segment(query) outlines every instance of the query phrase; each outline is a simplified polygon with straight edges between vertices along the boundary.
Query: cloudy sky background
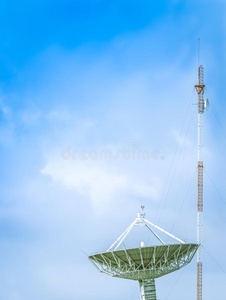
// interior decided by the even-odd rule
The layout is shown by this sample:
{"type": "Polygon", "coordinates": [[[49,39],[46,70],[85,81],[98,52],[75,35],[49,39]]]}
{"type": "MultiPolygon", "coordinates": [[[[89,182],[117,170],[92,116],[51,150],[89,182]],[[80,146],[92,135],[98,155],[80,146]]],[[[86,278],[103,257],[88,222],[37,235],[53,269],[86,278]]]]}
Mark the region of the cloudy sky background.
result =
{"type": "MultiPolygon", "coordinates": [[[[197,38],[201,38],[201,62],[205,67],[206,96],[210,101],[209,111],[205,113],[205,123],[204,254],[204,299],[222,298],[225,293],[226,268],[225,257],[226,203],[225,180],[226,112],[225,90],[226,44],[225,1],[172,1],[78,0],[9,1],[2,0],[0,6],[0,150],[1,154],[0,209],[0,297],[6,300],[63,300],[139,299],[138,283],[117,279],[98,273],[85,255],[106,250],[109,246],[134,219],[141,204],[145,204],[147,218],[188,242],[196,242],[196,223],[197,97],[193,87],[197,82],[197,38]],[[138,157],[141,150],[149,154],[149,159],[138,157]],[[103,153],[112,155],[102,157],[103,153]]],[[[196,258],[188,267],[156,281],[158,299],[196,299],[196,258]]],[[[126,247],[139,245],[140,234],[135,231],[134,237],[125,241],[126,247]]],[[[148,232],[143,235],[144,243],[155,243],[148,232]]]]}

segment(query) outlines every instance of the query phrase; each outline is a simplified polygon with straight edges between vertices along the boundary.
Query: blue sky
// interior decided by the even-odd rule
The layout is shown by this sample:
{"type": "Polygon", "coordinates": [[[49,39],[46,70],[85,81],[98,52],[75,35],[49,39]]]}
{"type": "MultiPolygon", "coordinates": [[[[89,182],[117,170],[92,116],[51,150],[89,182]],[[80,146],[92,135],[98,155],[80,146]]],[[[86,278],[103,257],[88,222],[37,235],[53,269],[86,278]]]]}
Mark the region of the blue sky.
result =
{"type": "MultiPolygon", "coordinates": [[[[196,194],[197,124],[196,107],[197,97],[193,87],[197,82],[197,38],[201,37],[201,62],[205,68],[206,97],[210,99],[210,109],[205,114],[205,164],[204,263],[204,299],[222,298],[226,276],[225,251],[226,239],[223,233],[226,229],[225,154],[226,136],[224,132],[226,115],[225,110],[226,25],[225,18],[226,6],[224,1],[145,1],[105,1],[98,0],[68,1],[11,1],[0,1],[0,157],[1,161],[0,184],[0,255],[1,259],[0,278],[0,297],[6,300],[67,300],[110,299],[139,299],[138,284],[99,274],[82,251],[89,254],[105,250],[133,220],[142,202],[146,207],[147,218],[188,242],[196,242],[196,194]],[[132,158],[140,151],[149,152],[149,159],[132,158]],[[113,157],[101,158],[101,154],[111,152],[113,157]]],[[[196,259],[184,269],[157,280],[157,292],[160,299],[195,299],[196,287],[196,259]]],[[[134,232],[134,240],[125,241],[126,246],[138,243],[139,236],[134,232]]],[[[144,236],[145,242],[150,241],[150,236],[144,236]]]]}

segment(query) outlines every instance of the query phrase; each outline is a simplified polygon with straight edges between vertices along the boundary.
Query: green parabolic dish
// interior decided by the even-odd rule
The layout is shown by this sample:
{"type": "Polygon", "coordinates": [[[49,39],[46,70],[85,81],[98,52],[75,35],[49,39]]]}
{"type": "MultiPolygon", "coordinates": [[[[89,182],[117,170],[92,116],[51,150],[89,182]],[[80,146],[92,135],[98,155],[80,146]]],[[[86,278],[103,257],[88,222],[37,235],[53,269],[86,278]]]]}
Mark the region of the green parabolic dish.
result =
{"type": "Polygon", "coordinates": [[[101,253],[90,255],[89,258],[100,271],[115,277],[117,277],[134,280],[151,279],[157,278],[180,269],[189,263],[190,263],[197,250],[200,245],[194,244],[174,244],[170,245],[164,245],[120,250],[101,253]]]}

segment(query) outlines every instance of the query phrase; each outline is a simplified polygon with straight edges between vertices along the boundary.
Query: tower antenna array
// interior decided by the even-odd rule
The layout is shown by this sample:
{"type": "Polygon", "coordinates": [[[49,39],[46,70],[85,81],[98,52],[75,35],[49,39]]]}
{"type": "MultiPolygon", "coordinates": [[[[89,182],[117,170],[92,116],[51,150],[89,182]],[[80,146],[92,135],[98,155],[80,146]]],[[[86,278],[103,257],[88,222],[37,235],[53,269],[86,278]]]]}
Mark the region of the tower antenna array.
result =
{"type": "Polygon", "coordinates": [[[198,70],[198,85],[195,85],[196,90],[198,95],[198,191],[197,214],[197,244],[200,245],[197,252],[197,300],[202,300],[202,275],[203,271],[202,250],[202,240],[203,218],[203,161],[203,137],[204,121],[203,123],[204,115],[204,111],[208,103],[204,103],[204,87],[205,89],[204,80],[204,69],[202,65],[199,65],[198,70]]]}

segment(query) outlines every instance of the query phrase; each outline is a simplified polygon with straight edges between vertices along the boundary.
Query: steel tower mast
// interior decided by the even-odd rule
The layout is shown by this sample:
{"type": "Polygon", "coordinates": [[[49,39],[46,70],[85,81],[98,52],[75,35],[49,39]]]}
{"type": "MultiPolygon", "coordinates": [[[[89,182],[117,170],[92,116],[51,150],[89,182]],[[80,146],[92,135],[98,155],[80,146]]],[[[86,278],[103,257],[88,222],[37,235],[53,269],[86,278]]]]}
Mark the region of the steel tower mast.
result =
{"type": "Polygon", "coordinates": [[[197,215],[197,242],[200,246],[197,252],[197,300],[202,300],[202,271],[203,267],[202,256],[202,238],[203,216],[203,130],[204,126],[203,121],[205,105],[204,102],[204,87],[205,89],[204,80],[204,69],[201,64],[198,68],[198,85],[195,85],[196,90],[198,95],[198,192],[197,215]]]}

